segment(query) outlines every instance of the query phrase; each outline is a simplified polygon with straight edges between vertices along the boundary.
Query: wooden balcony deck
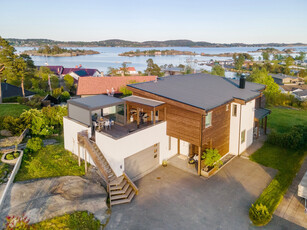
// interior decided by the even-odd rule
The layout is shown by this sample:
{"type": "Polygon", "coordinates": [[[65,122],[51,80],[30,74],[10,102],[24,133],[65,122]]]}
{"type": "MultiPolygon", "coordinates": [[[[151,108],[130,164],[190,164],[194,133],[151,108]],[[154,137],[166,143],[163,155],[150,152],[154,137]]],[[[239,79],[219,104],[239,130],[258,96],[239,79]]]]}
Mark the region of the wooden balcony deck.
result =
{"type": "MultiPolygon", "coordinates": [[[[155,125],[151,122],[147,122],[139,125],[139,127],[137,127],[137,123],[135,122],[133,122],[122,126],[117,124],[114,124],[111,129],[102,129],[98,132],[105,134],[106,134],[116,139],[121,138],[123,137],[139,131],[155,125]]],[[[158,124],[162,121],[157,121],[156,124],[158,124]]]]}

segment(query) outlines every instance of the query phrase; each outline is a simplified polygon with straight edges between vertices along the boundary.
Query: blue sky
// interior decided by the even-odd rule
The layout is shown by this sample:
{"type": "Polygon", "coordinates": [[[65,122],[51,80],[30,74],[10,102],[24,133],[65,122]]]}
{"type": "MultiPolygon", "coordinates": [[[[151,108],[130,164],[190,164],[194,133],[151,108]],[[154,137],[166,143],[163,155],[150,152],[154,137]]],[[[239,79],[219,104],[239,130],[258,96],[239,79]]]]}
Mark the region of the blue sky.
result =
{"type": "Polygon", "coordinates": [[[85,1],[75,0],[5,0],[1,2],[0,27],[0,36],[7,38],[47,38],[57,40],[92,41],[110,39],[114,38],[137,41],[156,40],[187,39],[195,41],[203,41],[223,43],[239,42],[250,43],[275,42],[302,42],[307,43],[307,27],[306,22],[307,0],[256,0],[220,0],[214,1],[200,0],[178,1],[158,0],[132,0],[128,1],[116,0],[111,1],[97,0],[89,0],[85,1]]]}

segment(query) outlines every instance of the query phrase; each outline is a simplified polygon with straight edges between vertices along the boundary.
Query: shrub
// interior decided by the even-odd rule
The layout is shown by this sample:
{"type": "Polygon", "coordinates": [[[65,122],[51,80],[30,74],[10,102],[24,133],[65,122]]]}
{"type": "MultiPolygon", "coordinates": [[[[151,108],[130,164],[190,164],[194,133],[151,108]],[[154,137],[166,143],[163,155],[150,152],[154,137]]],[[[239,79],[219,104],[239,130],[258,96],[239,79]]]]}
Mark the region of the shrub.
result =
{"type": "Polygon", "coordinates": [[[40,109],[41,107],[42,102],[41,102],[43,98],[42,97],[38,95],[34,95],[29,101],[25,103],[26,105],[32,107],[30,108],[35,108],[40,109]]]}
{"type": "Polygon", "coordinates": [[[56,98],[57,98],[62,94],[63,90],[62,88],[55,88],[52,93],[52,96],[56,98]]]}
{"type": "Polygon", "coordinates": [[[293,126],[288,132],[284,133],[280,133],[273,131],[269,134],[268,138],[268,142],[275,145],[286,148],[293,149],[298,149],[302,147],[306,144],[307,140],[307,126],[298,125],[297,126],[293,126]]]}
{"type": "Polygon", "coordinates": [[[17,102],[17,97],[15,96],[16,97],[3,98],[3,103],[8,103],[17,102]]]}
{"type": "Polygon", "coordinates": [[[30,219],[23,215],[21,217],[17,216],[7,216],[6,219],[5,229],[7,230],[16,229],[35,229],[28,225],[30,224],[29,223],[30,219]]]}
{"type": "Polygon", "coordinates": [[[67,102],[68,99],[70,99],[70,95],[69,92],[65,91],[61,94],[60,99],[62,102],[67,102]]]}
{"type": "Polygon", "coordinates": [[[261,204],[252,204],[252,206],[249,210],[249,217],[251,221],[252,221],[254,225],[259,226],[263,226],[267,224],[271,219],[271,215],[268,210],[268,208],[264,205],[260,203],[261,204]]]}
{"type": "Polygon", "coordinates": [[[42,139],[38,138],[40,137],[35,137],[30,139],[29,139],[26,146],[30,151],[36,152],[40,150],[43,146],[43,142],[42,139]]]}
{"type": "Polygon", "coordinates": [[[10,131],[15,135],[20,135],[21,133],[25,128],[25,124],[21,122],[19,118],[11,116],[6,116],[3,118],[2,127],[5,129],[10,131]]]}
{"type": "Polygon", "coordinates": [[[28,98],[20,97],[18,97],[17,100],[18,103],[21,104],[25,104],[30,100],[28,98]]]}
{"type": "Polygon", "coordinates": [[[220,159],[221,159],[221,155],[219,153],[217,149],[212,149],[212,148],[210,149],[206,149],[202,156],[202,159],[204,159],[204,162],[207,167],[216,167],[216,168],[220,167],[223,163],[220,159]]]}

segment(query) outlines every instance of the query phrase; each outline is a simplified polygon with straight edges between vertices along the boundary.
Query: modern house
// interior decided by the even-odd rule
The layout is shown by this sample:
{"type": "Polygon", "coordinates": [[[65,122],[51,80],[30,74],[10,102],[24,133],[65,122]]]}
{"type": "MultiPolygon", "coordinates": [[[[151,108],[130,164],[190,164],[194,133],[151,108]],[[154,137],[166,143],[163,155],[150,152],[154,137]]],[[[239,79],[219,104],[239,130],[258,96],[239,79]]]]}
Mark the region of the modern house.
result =
{"type": "MultiPolygon", "coordinates": [[[[2,100],[3,99],[17,97],[23,97],[22,88],[20,87],[9,84],[5,82],[1,83],[2,100]]],[[[35,93],[27,90],[24,90],[25,94],[25,97],[30,98],[35,95],[35,93]]]]}
{"type": "Polygon", "coordinates": [[[248,82],[243,77],[239,81],[206,74],[193,74],[164,77],[154,81],[128,85],[128,89],[132,91],[133,95],[122,99],[103,95],[82,98],[68,101],[68,116],[64,118],[64,134],[65,148],[73,153],[97,166],[108,186],[110,193],[111,205],[130,201],[137,191],[132,181],[142,177],[156,168],[165,160],[178,156],[185,158],[190,154],[197,154],[198,161],[195,168],[197,174],[200,175],[201,153],[208,148],[216,148],[223,157],[230,155],[238,155],[242,153],[252,144],[254,139],[259,136],[260,120],[264,121],[264,126],[266,131],[267,116],[271,112],[263,108],[265,103],[262,91],[266,89],[264,85],[248,82]],[[125,189],[130,189],[130,193],[126,194],[125,189]]]}
{"type": "Polygon", "coordinates": [[[174,75],[181,75],[184,70],[183,68],[175,67],[169,67],[171,68],[166,68],[161,71],[163,71],[165,76],[174,75]]]}
{"type": "Polygon", "coordinates": [[[306,101],[307,99],[307,89],[303,90],[293,92],[293,94],[298,100],[302,101],[306,101]]]}
{"type": "Polygon", "coordinates": [[[78,96],[85,97],[89,96],[105,94],[105,95],[112,94],[113,94],[118,97],[122,95],[121,89],[129,84],[136,83],[151,81],[152,81],[156,80],[157,76],[125,76],[123,77],[84,77],[80,78],[78,82],[77,93],[78,96]]]}
{"type": "Polygon", "coordinates": [[[295,85],[304,84],[304,82],[301,78],[293,76],[282,74],[270,74],[274,80],[278,85],[291,84],[295,85]]]}
{"type": "Polygon", "coordinates": [[[99,77],[101,76],[101,72],[96,69],[80,68],[64,68],[61,74],[62,78],[63,77],[67,74],[72,76],[76,81],[78,81],[80,77],[99,77]]]}

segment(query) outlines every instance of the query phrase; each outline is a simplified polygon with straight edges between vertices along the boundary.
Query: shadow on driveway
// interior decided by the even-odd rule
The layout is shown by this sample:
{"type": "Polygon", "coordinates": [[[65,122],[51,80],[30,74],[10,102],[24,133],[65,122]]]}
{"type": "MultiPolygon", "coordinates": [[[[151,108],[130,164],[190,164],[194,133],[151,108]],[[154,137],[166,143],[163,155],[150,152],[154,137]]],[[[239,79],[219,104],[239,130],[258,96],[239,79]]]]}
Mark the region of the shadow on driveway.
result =
{"type": "MultiPolygon", "coordinates": [[[[276,170],[264,167],[245,159],[240,158],[236,158],[216,174],[216,175],[208,179],[190,174],[171,166],[160,167],[135,183],[139,188],[139,195],[135,197],[131,203],[112,207],[112,212],[111,217],[106,229],[171,229],[232,229],[236,230],[243,229],[262,229],[253,227],[250,222],[248,215],[248,211],[250,206],[270,182],[276,173],[276,170]]],[[[275,216],[272,221],[265,229],[300,229],[300,227],[275,216]]]]}

